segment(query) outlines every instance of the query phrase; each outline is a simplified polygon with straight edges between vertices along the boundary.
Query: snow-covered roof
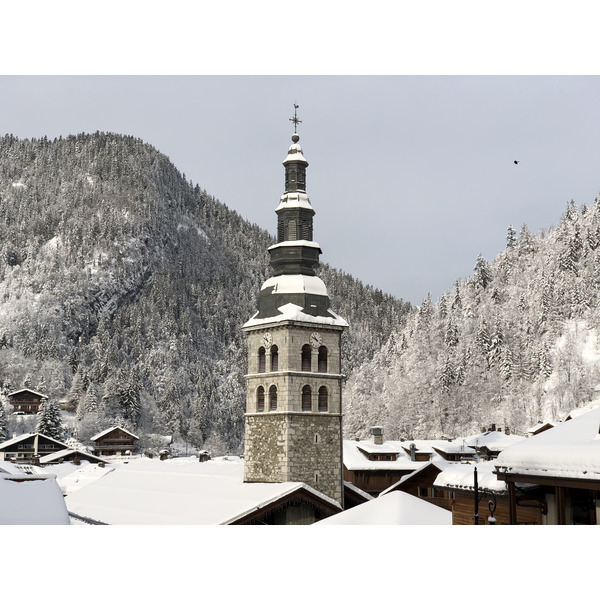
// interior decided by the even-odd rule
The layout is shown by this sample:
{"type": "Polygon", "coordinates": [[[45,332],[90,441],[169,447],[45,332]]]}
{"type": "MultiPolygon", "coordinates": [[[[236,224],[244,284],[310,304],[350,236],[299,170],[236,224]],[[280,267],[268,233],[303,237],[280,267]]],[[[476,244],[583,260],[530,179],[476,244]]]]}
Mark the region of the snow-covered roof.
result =
{"type": "Polygon", "coordinates": [[[280,314],[275,316],[263,318],[256,318],[257,313],[242,326],[244,328],[271,323],[277,323],[287,321],[293,321],[327,325],[331,325],[343,327],[348,327],[348,323],[330,309],[327,310],[331,317],[323,317],[306,314],[301,306],[296,305],[292,303],[288,303],[278,308],[280,314]]]}
{"type": "Polygon", "coordinates": [[[439,450],[445,453],[458,454],[466,456],[473,455],[476,453],[475,449],[469,446],[460,439],[452,441],[444,440],[436,440],[429,442],[431,444],[431,448],[435,451],[439,450]]]}
{"type": "Polygon", "coordinates": [[[28,439],[38,436],[51,441],[64,447],[66,444],[44,434],[33,432],[35,433],[25,433],[13,438],[11,438],[0,444],[0,451],[4,448],[9,447],[16,443],[19,443],[28,439]]]}
{"type": "Polygon", "coordinates": [[[14,474],[0,473],[0,525],[68,525],[70,521],[62,493],[56,481],[56,476],[51,474],[43,476],[38,475],[14,474]]]}
{"type": "Polygon", "coordinates": [[[507,472],[542,476],[600,480],[600,407],[586,412],[577,417],[561,423],[550,429],[503,450],[495,461],[499,469],[507,472]]]}
{"type": "Polygon", "coordinates": [[[40,458],[40,465],[42,465],[57,461],[68,456],[75,454],[85,457],[95,462],[101,461],[105,462],[103,458],[98,457],[81,450],[74,448],[65,448],[54,453],[44,456],[40,458]]]}
{"type": "MultiPolygon", "coordinates": [[[[341,508],[337,503],[302,483],[295,482],[281,483],[243,483],[243,461],[235,456],[202,462],[195,458],[185,458],[162,461],[156,459],[142,458],[122,464],[114,464],[105,469],[85,467],[89,475],[99,471],[109,471],[68,494],[66,500],[69,511],[79,516],[110,524],[137,524],[146,525],[163,524],[214,525],[227,523],[251,513],[257,509],[297,490],[305,489],[322,498],[333,506],[341,508]]],[[[72,481],[78,474],[74,471],[70,476],[72,481]]]]}
{"type": "Polygon", "coordinates": [[[395,453],[401,453],[395,461],[386,461],[370,460],[359,450],[359,446],[369,443],[349,440],[343,440],[343,464],[349,470],[354,471],[358,470],[363,471],[375,471],[380,470],[389,471],[400,470],[398,471],[416,470],[424,464],[420,462],[411,461],[409,456],[405,454],[400,445],[402,442],[385,442],[381,445],[374,445],[379,449],[388,445],[389,450],[378,450],[378,452],[395,453]]]}
{"type": "Polygon", "coordinates": [[[480,433],[464,438],[464,442],[467,446],[476,447],[485,447],[492,451],[500,451],[526,439],[524,436],[509,434],[496,430],[494,431],[488,431],[480,433]]]}
{"type": "Polygon", "coordinates": [[[39,392],[27,388],[23,388],[23,389],[18,390],[9,394],[7,394],[8,399],[9,398],[15,395],[25,392],[29,392],[39,396],[43,398],[47,398],[47,396],[39,392]]]}
{"type": "Polygon", "coordinates": [[[496,460],[486,461],[475,464],[451,464],[441,471],[434,481],[434,486],[457,488],[470,490],[474,490],[474,468],[477,468],[478,488],[498,493],[505,492],[507,490],[505,481],[499,481],[494,473],[496,460]]]}
{"type": "Polygon", "coordinates": [[[299,274],[285,274],[272,277],[266,280],[261,287],[261,291],[272,288],[271,294],[290,294],[297,293],[302,294],[306,293],[323,296],[329,296],[324,282],[318,277],[299,274]]]}
{"type": "Polygon", "coordinates": [[[305,240],[294,240],[292,241],[288,241],[280,242],[269,247],[268,249],[269,251],[277,248],[284,247],[293,247],[302,246],[311,248],[315,248],[320,250],[320,246],[317,242],[313,241],[305,240]]]}
{"type": "Polygon", "coordinates": [[[279,204],[275,210],[276,213],[281,210],[287,208],[300,208],[309,209],[314,211],[310,202],[308,195],[304,192],[288,192],[281,196],[279,204]]]}
{"type": "Polygon", "coordinates": [[[448,467],[446,466],[457,463],[451,463],[443,459],[439,459],[434,461],[420,462],[418,467],[411,473],[402,476],[400,480],[396,482],[381,492],[380,496],[396,490],[408,480],[414,477],[424,469],[430,467],[435,467],[439,472],[448,467]]]}
{"type": "Polygon", "coordinates": [[[118,429],[132,436],[136,439],[139,439],[139,437],[125,429],[125,428],[118,426],[114,426],[109,428],[102,431],[89,439],[92,441],[95,441],[101,437],[114,430],[118,429]]]}
{"type": "Polygon", "coordinates": [[[452,525],[452,515],[451,511],[444,509],[404,492],[394,491],[386,494],[315,523],[314,525],[452,525]]]}

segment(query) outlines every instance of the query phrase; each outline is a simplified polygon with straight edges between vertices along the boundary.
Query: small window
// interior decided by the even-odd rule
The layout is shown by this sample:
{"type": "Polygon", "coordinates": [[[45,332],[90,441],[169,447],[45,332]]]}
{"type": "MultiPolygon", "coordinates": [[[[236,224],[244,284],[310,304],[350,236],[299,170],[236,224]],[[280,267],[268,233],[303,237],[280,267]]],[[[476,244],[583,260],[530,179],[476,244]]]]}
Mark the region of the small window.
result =
{"type": "Polygon", "coordinates": [[[308,372],[311,371],[311,345],[305,344],[302,348],[302,357],[301,362],[302,368],[301,366],[302,371],[308,372]]]}
{"type": "Polygon", "coordinates": [[[326,387],[322,386],[319,390],[318,403],[318,409],[320,412],[324,412],[328,411],[328,392],[326,387]]]}
{"type": "Polygon", "coordinates": [[[421,497],[425,498],[428,497],[428,488],[422,487],[418,487],[418,496],[421,497]]]}
{"type": "Polygon", "coordinates": [[[318,372],[325,373],[328,371],[328,351],[326,346],[320,346],[318,353],[318,372]]]}
{"type": "Polygon", "coordinates": [[[258,354],[258,372],[260,373],[264,373],[266,369],[266,353],[265,348],[261,346],[259,349],[258,354]]]}
{"type": "Polygon", "coordinates": [[[274,344],[271,348],[271,371],[278,371],[278,347],[274,344]]]}
{"type": "Polygon", "coordinates": [[[288,224],[288,239],[289,241],[293,241],[297,240],[297,227],[296,220],[292,219],[291,219],[288,224]]]}
{"type": "Polygon", "coordinates": [[[270,387],[269,392],[269,411],[276,411],[277,409],[277,389],[274,385],[270,387]]]}
{"type": "Polygon", "coordinates": [[[312,394],[310,386],[307,385],[302,388],[302,411],[312,411],[312,394]]]}
{"type": "Polygon", "coordinates": [[[259,386],[257,390],[257,410],[258,412],[262,412],[264,411],[265,403],[265,392],[263,387],[259,386]]]}

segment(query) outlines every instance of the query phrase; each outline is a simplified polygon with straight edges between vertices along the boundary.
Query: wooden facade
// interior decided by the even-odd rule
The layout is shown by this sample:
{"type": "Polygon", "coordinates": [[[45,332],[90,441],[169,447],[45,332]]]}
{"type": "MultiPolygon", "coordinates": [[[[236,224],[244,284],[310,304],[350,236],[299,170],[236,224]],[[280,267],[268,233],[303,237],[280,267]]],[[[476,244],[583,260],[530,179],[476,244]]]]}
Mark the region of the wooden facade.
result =
{"type": "Polygon", "coordinates": [[[408,477],[394,485],[386,492],[395,490],[405,492],[445,509],[450,510],[454,497],[454,491],[440,488],[434,486],[434,481],[443,468],[431,462],[408,477]]]}
{"type": "Polygon", "coordinates": [[[520,524],[520,501],[514,490],[519,483],[538,485],[535,501],[543,507],[544,513],[543,524],[558,525],[600,525],[600,481],[582,479],[538,476],[498,471],[498,479],[506,481],[509,492],[508,520],[510,524],[520,524]]]}
{"type": "Polygon", "coordinates": [[[13,413],[29,415],[38,413],[42,400],[48,397],[30,389],[22,389],[7,395],[7,397],[13,409],[13,413]]]}
{"type": "MultiPolygon", "coordinates": [[[[510,502],[508,494],[495,494],[496,505],[493,515],[496,525],[518,524],[523,525],[540,525],[543,521],[543,505],[534,498],[521,497],[516,507],[515,522],[511,523],[510,508],[510,502]]],[[[452,525],[473,525],[475,521],[475,502],[473,490],[457,490],[452,490],[454,497],[449,507],[452,511],[452,525]]],[[[490,495],[480,491],[480,498],[478,508],[478,525],[491,525],[488,519],[492,514],[489,509],[490,495]]]]}
{"type": "Polygon", "coordinates": [[[98,434],[90,439],[94,444],[93,454],[97,456],[108,456],[115,455],[120,456],[128,453],[133,454],[135,450],[135,443],[139,438],[130,432],[120,427],[115,426],[98,434]]]}
{"type": "Polygon", "coordinates": [[[388,470],[383,468],[374,470],[349,470],[344,465],[344,480],[352,484],[371,495],[376,496],[397,482],[404,476],[413,472],[415,468],[399,469],[392,469],[388,470]]]}

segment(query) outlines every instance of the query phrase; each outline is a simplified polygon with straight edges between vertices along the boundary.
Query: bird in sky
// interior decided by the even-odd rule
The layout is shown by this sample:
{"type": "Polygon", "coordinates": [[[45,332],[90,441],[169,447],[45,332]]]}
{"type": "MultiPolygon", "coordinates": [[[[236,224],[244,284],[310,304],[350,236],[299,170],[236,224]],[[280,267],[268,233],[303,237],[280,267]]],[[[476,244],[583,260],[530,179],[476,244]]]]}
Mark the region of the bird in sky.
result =
{"type": "Polygon", "coordinates": [[[519,164],[520,161],[516,160],[512,161],[515,163],[513,164],[519,164]]]}

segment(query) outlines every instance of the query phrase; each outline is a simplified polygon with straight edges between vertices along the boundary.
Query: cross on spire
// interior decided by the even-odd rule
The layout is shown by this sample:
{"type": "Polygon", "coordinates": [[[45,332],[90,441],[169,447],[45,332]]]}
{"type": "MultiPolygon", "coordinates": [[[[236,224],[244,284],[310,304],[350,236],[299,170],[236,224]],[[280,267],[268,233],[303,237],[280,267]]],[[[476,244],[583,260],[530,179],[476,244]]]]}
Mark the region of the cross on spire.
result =
{"type": "Polygon", "coordinates": [[[297,133],[297,125],[302,122],[302,121],[298,119],[297,114],[297,110],[300,106],[296,104],[294,104],[294,117],[289,119],[290,121],[294,123],[294,133],[297,133]]]}

